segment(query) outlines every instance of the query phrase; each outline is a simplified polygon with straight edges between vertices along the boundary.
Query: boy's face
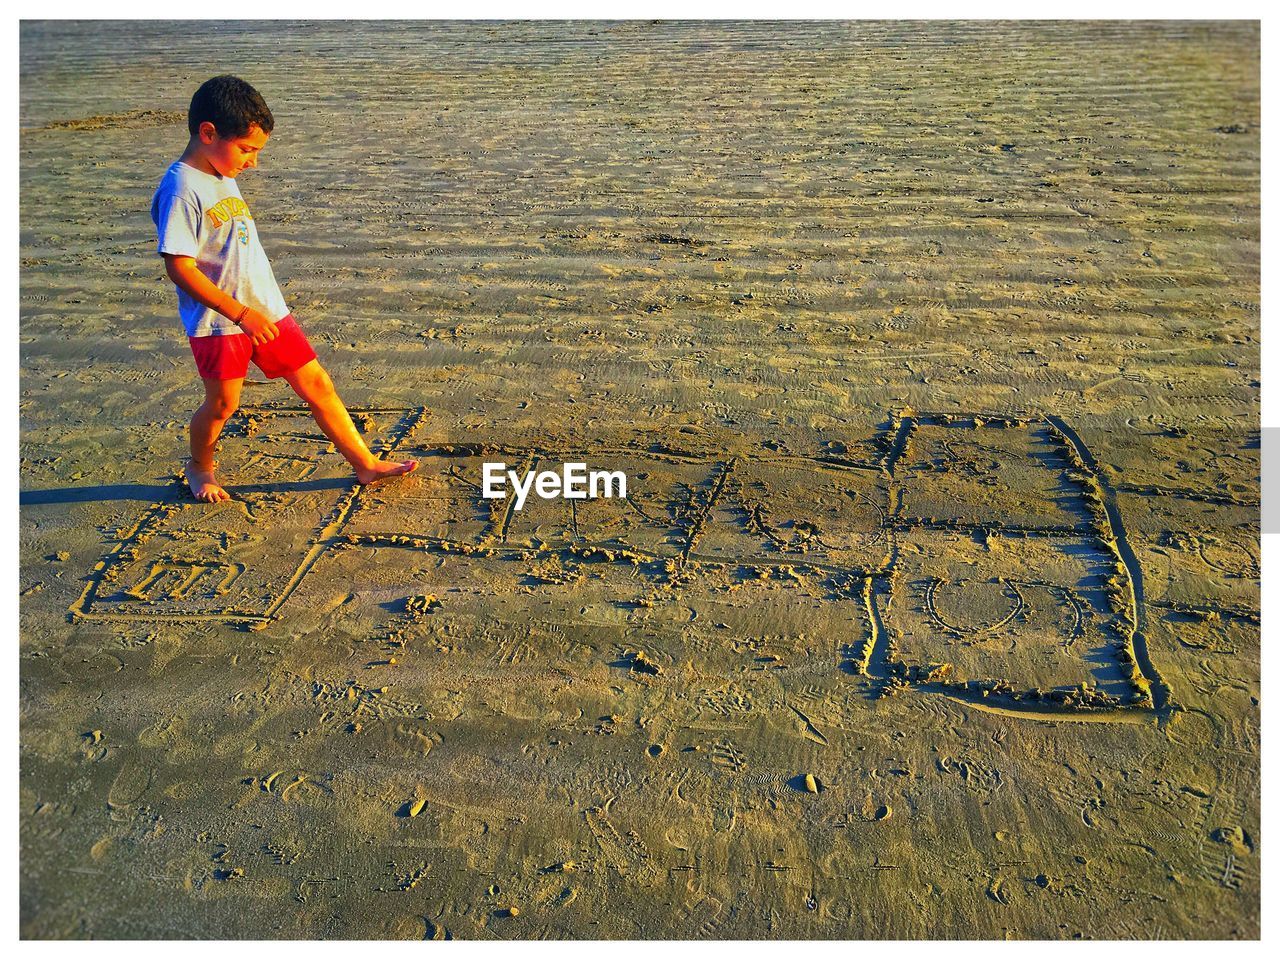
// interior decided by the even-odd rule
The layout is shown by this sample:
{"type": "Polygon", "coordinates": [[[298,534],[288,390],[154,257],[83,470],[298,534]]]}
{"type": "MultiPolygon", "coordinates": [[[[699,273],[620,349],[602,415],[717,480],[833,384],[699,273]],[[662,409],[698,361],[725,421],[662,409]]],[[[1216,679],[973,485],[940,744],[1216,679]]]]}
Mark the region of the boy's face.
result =
{"type": "Polygon", "coordinates": [[[223,177],[234,178],[245,169],[256,167],[260,151],[265,145],[270,135],[266,133],[256,124],[250,125],[248,132],[242,137],[224,138],[218,135],[213,123],[203,122],[199,129],[199,138],[203,147],[202,153],[211,166],[223,177]]]}

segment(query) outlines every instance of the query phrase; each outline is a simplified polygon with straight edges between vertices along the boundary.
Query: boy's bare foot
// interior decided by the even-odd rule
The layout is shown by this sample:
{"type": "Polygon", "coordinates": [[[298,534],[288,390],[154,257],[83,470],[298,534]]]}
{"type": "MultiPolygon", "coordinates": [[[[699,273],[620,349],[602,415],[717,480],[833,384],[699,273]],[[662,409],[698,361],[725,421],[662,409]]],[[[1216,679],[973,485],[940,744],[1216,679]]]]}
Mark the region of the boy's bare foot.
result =
{"type": "Polygon", "coordinates": [[[208,470],[197,466],[193,460],[188,460],[184,467],[184,475],[193,496],[198,500],[211,503],[220,502],[232,499],[231,495],[221,486],[217,483],[214,472],[217,466],[217,461],[213,462],[208,470]]]}
{"type": "Polygon", "coordinates": [[[359,484],[366,485],[392,477],[408,474],[417,468],[419,462],[412,460],[401,462],[386,461],[380,459],[374,461],[370,466],[356,470],[356,479],[359,484]]]}

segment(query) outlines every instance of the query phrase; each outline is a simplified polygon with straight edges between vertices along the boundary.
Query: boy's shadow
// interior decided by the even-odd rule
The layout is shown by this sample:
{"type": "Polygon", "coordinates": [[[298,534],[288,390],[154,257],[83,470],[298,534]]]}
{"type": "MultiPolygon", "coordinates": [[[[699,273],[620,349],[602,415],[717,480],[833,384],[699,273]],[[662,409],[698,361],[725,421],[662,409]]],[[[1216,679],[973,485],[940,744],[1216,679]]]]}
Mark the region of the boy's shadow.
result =
{"type": "MultiPolygon", "coordinates": [[[[180,481],[164,484],[119,484],[20,491],[19,504],[23,506],[92,502],[133,501],[148,503],[185,501],[196,502],[180,481]]],[[[267,484],[227,484],[226,489],[234,495],[287,492],[302,492],[349,489],[354,483],[353,479],[331,478],[267,484]]]]}

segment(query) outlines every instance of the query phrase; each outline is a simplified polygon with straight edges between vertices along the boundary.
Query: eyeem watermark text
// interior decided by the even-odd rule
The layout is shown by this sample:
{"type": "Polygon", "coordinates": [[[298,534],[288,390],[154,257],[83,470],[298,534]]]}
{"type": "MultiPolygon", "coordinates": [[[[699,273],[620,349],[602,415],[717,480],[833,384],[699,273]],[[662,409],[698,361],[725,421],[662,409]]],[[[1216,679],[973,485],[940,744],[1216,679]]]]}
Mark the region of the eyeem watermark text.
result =
{"type": "Polygon", "coordinates": [[[505,499],[508,495],[506,488],[509,484],[515,495],[514,509],[521,510],[531,490],[543,499],[562,498],[566,499],[611,498],[625,498],[627,494],[627,477],[623,471],[588,470],[587,465],[581,462],[561,464],[561,471],[528,471],[522,477],[501,462],[485,462],[483,466],[482,496],[486,499],[505,499]]]}

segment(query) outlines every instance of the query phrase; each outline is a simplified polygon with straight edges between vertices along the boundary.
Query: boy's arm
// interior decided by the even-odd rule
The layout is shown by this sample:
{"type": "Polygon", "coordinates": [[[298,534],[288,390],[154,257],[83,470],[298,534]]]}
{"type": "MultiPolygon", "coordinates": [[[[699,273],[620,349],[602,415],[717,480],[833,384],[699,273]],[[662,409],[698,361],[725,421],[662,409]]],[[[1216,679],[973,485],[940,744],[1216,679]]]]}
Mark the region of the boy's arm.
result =
{"type": "Polygon", "coordinates": [[[234,322],[258,345],[274,340],[280,334],[276,325],[268,316],[241,304],[214,284],[198,267],[193,257],[164,253],[165,270],[172,282],[200,304],[221,314],[234,322]]]}

